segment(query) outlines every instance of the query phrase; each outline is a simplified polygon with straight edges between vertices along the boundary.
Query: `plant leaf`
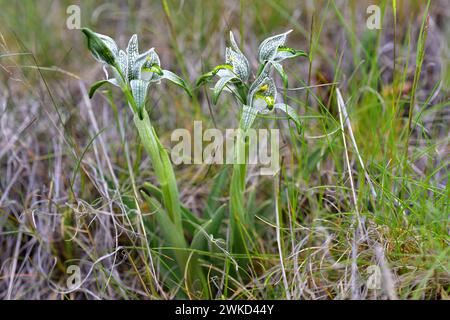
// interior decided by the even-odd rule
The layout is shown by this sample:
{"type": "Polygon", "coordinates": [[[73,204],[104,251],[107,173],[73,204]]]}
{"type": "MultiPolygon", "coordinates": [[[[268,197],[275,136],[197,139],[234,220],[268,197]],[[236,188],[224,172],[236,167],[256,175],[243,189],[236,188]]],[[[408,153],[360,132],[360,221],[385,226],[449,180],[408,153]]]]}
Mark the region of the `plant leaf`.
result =
{"type": "Polygon", "coordinates": [[[161,231],[163,237],[169,247],[180,249],[181,250],[171,250],[176,259],[180,269],[184,271],[188,257],[187,252],[181,249],[188,248],[183,234],[183,230],[178,229],[174,223],[172,222],[167,213],[162,207],[160,203],[156,200],[152,198],[143,191],[141,189],[141,195],[148,204],[151,210],[155,216],[161,231]]]}
{"type": "Polygon", "coordinates": [[[286,104],[282,103],[278,103],[274,105],[274,109],[277,109],[282,111],[285,112],[289,119],[290,119],[294,122],[296,126],[298,131],[300,131],[302,126],[300,120],[300,119],[295,110],[290,106],[286,104]]]}
{"type": "Polygon", "coordinates": [[[229,82],[237,78],[234,76],[226,76],[221,78],[220,78],[217,82],[214,88],[213,93],[212,101],[214,105],[216,105],[218,100],[221,93],[229,82]]]}
{"type": "Polygon", "coordinates": [[[180,77],[174,73],[168,70],[162,70],[162,74],[161,77],[162,79],[166,79],[170,81],[184,89],[188,94],[191,98],[192,97],[192,93],[190,88],[188,84],[180,77]]]}
{"type": "Polygon", "coordinates": [[[207,247],[207,243],[208,235],[212,235],[214,238],[218,238],[218,234],[220,229],[220,226],[224,219],[225,215],[225,211],[226,205],[224,204],[217,209],[213,214],[211,219],[210,219],[205,223],[201,226],[198,227],[197,231],[194,236],[190,247],[194,250],[206,251],[207,247]]]}
{"type": "Polygon", "coordinates": [[[212,217],[214,212],[216,211],[220,203],[220,199],[222,194],[226,188],[229,175],[229,166],[224,166],[222,170],[216,176],[213,183],[206,202],[205,211],[209,217],[212,217]]]}
{"type": "MultiPolygon", "coordinates": [[[[198,225],[203,224],[205,221],[195,215],[192,211],[185,207],[186,206],[181,205],[181,209],[182,217],[185,223],[183,224],[183,228],[189,232],[192,236],[195,232],[195,226],[198,225]]],[[[160,202],[164,202],[162,192],[159,188],[148,182],[145,182],[141,188],[141,192],[144,192],[156,198],[160,202]]]]}
{"type": "Polygon", "coordinates": [[[90,88],[89,93],[89,98],[91,99],[97,90],[98,89],[104,85],[108,83],[113,85],[118,86],[116,79],[106,79],[108,80],[103,80],[95,82],[90,88]]]}

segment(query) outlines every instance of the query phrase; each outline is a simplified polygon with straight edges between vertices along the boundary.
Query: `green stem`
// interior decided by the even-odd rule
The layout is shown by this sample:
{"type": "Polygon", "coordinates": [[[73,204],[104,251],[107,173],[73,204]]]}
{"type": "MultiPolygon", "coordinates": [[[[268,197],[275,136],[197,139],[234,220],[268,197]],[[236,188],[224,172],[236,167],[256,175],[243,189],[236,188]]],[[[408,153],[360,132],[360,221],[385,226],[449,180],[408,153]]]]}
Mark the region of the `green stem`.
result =
{"type": "Polygon", "coordinates": [[[181,209],[179,201],[179,194],[171,162],[170,161],[167,152],[161,144],[151,123],[147,112],[144,110],[142,113],[142,121],[136,113],[134,117],[134,121],[145,149],[149,154],[154,170],[162,191],[164,203],[164,206],[168,213],[171,220],[177,228],[177,232],[183,232],[181,220],[181,209]]]}
{"type": "Polygon", "coordinates": [[[236,139],[234,154],[235,155],[231,180],[230,191],[230,222],[231,234],[230,245],[232,253],[242,254],[248,252],[247,247],[247,243],[245,236],[249,229],[249,223],[246,215],[244,195],[245,195],[245,183],[247,168],[247,164],[245,136],[241,130],[236,139]]]}
{"type": "MultiPolygon", "coordinates": [[[[172,165],[167,152],[161,143],[152,125],[147,112],[143,109],[141,117],[135,112],[134,121],[140,137],[145,149],[149,155],[154,169],[155,174],[161,189],[165,212],[158,208],[156,200],[150,199],[146,199],[150,204],[154,210],[164,236],[170,245],[174,247],[174,255],[181,270],[182,274],[186,274],[186,282],[188,291],[195,292],[198,284],[205,288],[205,280],[198,264],[196,253],[189,259],[188,245],[184,235],[182,223],[182,215],[178,189],[172,165]],[[164,216],[167,212],[168,217],[164,216]]],[[[207,291],[203,289],[203,294],[207,291]]]]}

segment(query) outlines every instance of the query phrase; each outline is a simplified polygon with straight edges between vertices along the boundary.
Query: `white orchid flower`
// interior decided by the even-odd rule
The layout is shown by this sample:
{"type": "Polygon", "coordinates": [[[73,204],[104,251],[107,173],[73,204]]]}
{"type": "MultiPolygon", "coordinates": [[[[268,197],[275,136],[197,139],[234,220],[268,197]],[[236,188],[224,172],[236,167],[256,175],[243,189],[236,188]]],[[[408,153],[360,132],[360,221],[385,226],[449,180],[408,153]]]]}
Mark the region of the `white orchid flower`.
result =
{"type": "Polygon", "coordinates": [[[185,81],[171,71],[161,69],[161,63],[154,47],[143,53],[139,53],[138,39],[136,34],[131,37],[125,51],[119,50],[117,45],[113,39],[107,36],[93,32],[85,27],[82,31],[86,35],[88,42],[88,46],[95,59],[103,63],[106,77],[106,79],[97,82],[91,86],[89,96],[92,97],[97,89],[108,83],[120,87],[125,93],[130,91],[136,104],[136,111],[140,113],[144,105],[148,90],[151,83],[159,83],[162,79],[166,79],[183,88],[192,97],[190,89],[185,81]],[[107,67],[112,68],[114,74],[114,78],[109,78],[107,67]]]}

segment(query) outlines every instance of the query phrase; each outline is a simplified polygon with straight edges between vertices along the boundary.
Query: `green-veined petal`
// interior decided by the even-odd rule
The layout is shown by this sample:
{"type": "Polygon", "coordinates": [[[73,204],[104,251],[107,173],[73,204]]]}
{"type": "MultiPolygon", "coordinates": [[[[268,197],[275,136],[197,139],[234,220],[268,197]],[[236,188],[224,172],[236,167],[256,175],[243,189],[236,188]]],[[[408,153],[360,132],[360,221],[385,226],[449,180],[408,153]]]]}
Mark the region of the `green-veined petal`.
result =
{"type": "Polygon", "coordinates": [[[249,91],[249,92],[253,90],[254,88],[258,87],[265,78],[270,77],[270,76],[272,65],[271,63],[267,63],[260,65],[262,66],[262,70],[259,73],[259,75],[251,85],[249,91]]]}
{"type": "Polygon", "coordinates": [[[83,28],[82,31],[87,38],[87,45],[95,59],[101,62],[106,63],[115,67],[118,54],[118,48],[114,40],[108,36],[96,33],[87,28],[83,28]]]}
{"type": "Polygon", "coordinates": [[[263,80],[259,81],[257,86],[253,86],[249,92],[248,99],[248,104],[254,108],[253,101],[256,96],[260,97],[266,101],[267,107],[272,108],[276,99],[277,93],[276,87],[273,79],[266,76],[263,80]]]}
{"type": "Polygon", "coordinates": [[[219,79],[216,84],[213,91],[213,96],[212,101],[214,105],[216,105],[218,100],[221,93],[229,82],[237,78],[234,76],[226,76],[219,79]]]}
{"type": "Polygon", "coordinates": [[[240,129],[244,130],[244,132],[248,130],[252,125],[254,122],[259,111],[258,109],[251,106],[245,105],[243,105],[242,113],[240,121],[240,129]]]}
{"type": "Polygon", "coordinates": [[[243,54],[239,48],[236,41],[235,40],[234,35],[230,30],[230,40],[232,48],[232,49],[238,53],[243,54]]]}
{"type": "Polygon", "coordinates": [[[259,49],[259,53],[258,55],[260,63],[265,63],[263,62],[267,61],[273,60],[276,54],[279,47],[284,45],[287,36],[292,30],[287,31],[287,32],[267,38],[260,44],[259,49]]]}
{"type": "Polygon", "coordinates": [[[245,82],[248,78],[250,73],[250,69],[248,60],[238,47],[233,34],[230,30],[230,36],[231,48],[226,48],[226,64],[229,64],[233,66],[233,71],[241,80],[245,82]]]}
{"type": "Polygon", "coordinates": [[[135,79],[130,81],[130,85],[133,97],[136,103],[137,109],[140,115],[144,107],[146,97],[147,97],[148,88],[150,83],[148,81],[144,81],[139,79],[135,79]]]}
{"type": "Polygon", "coordinates": [[[125,81],[126,81],[127,77],[127,72],[128,74],[127,67],[128,62],[127,59],[127,54],[122,50],[120,50],[118,56],[118,64],[121,72],[121,76],[123,76],[125,81]]]}
{"type": "Polygon", "coordinates": [[[297,57],[308,57],[308,55],[305,51],[299,50],[283,46],[280,46],[277,50],[277,51],[273,59],[273,61],[281,62],[282,61],[286,59],[289,59],[297,57]]]}
{"type": "Polygon", "coordinates": [[[139,54],[138,51],[138,39],[136,34],[134,34],[130,39],[126,50],[127,52],[127,73],[128,81],[135,80],[133,79],[138,79],[139,75],[139,70],[136,66],[136,60],[139,54]]]}
{"type": "Polygon", "coordinates": [[[158,55],[152,47],[151,49],[144,53],[139,55],[136,59],[135,62],[136,73],[139,79],[156,82],[160,80],[160,75],[162,75],[162,71],[160,72],[155,72],[155,68],[160,70],[161,63],[158,55]]]}

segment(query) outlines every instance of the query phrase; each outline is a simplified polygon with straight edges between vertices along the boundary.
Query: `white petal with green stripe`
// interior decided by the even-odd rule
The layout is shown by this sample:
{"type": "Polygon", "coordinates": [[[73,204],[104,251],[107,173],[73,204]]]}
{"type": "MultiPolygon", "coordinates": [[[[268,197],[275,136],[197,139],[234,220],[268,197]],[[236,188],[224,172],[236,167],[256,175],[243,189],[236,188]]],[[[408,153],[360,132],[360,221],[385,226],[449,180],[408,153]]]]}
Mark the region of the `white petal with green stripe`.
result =
{"type": "Polygon", "coordinates": [[[287,35],[293,30],[290,30],[286,32],[285,33],[273,36],[266,39],[260,44],[259,49],[259,55],[258,53],[260,63],[265,63],[263,62],[273,60],[276,54],[279,47],[284,45],[287,35]]]}
{"type": "Polygon", "coordinates": [[[83,28],[82,31],[87,37],[88,47],[92,54],[95,59],[101,62],[106,63],[112,66],[115,66],[118,54],[118,48],[116,43],[111,37],[94,32],[87,28],[83,28]]]}
{"type": "Polygon", "coordinates": [[[249,63],[246,57],[241,51],[237,45],[232,32],[230,32],[230,36],[231,48],[226,48],[226,63],[233,66],[233,71],[243,82],[247,81],[250,72],[249,63]]]}
{"type": "Polygon", "coordinates": [[[251,106],[245,105],[243,105],[242,116],[241,114],[240,125],[240,129],[246,131],[251,127],[254,122],[259,111],[258,109],[251,106]]]}
{"type": "Polygon", "coordinates": [[[136,103],[137,110],[140,114],[142,110],[143,110],[148,89],[150,83],[149,82],[138,79],[130,81],[130,85],[133,97],[136,103]]]}
{"type": "Polygon", "coordinates": [[[133,79],[138,79],[139,74],[137,69],[136,68],[136,60],[139,54],[138,51],[138,41],[137,36],[135,33],[130,39],[127,48],[127,73],[128,81],[135,80],[133,79]]]}
{"type": "Polygon", "coordinates": [[[293,49],[288,47],[280,46],[277,50],[277,51],[273,59],[273,61],[281,62],[282,61],[286,59],[289,59],[302,56],[304,57],[308,57],[308,55],[305,51],[293,49]]]}
{"type": "Polygon", "coordinates": [[[234,76],[226,76],[219,79],[216,84],[213,91],[213,98],[212,100],[213,104],[217,104],[218,99],[221,93],[225,88],[229,82],[237,78],[234,76]]]}

